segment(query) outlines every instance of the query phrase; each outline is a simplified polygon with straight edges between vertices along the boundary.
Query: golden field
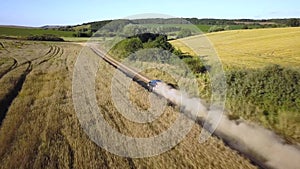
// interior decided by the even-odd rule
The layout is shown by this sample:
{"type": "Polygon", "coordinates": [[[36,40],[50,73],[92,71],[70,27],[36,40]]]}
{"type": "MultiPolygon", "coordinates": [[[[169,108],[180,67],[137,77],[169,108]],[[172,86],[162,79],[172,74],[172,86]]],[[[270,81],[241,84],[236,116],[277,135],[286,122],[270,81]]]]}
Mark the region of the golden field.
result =
{"type": "MultiPolygon", "coordinates": [[[[242,30],[238,30],[210,33],[204,35],[211,43],[212,47],[214,47],[225,69],[226,68],[256,68],[264,66],[267,64],[278,64],[283,66],[288,67],[300,68],[300,28],[299,27],[295,28],[276,28],[264,29],[242,30]]],[[[189,37],[177,40],[170,41],[172,44],[183,51],[194,55],[195,53],[188,47],[191,45],[196,45],[198,37],[199,38],[203,38],[202,35],[197,36],[189,37]]]]}

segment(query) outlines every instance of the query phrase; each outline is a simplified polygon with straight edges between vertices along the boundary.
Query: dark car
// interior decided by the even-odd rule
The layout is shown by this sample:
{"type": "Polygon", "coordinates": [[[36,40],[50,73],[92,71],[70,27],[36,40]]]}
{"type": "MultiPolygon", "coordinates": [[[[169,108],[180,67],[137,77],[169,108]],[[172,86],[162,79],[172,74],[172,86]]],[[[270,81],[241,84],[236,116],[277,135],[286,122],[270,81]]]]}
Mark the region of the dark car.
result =
{"type": "Polygon", "coordinates": [[[163,82],[160,80],[150,80],[152,81],[148,82],[148,83],[147,87],[148,85],[148,89],[151,93],[153,90],[156,86],[158,82],[163,82]]]}

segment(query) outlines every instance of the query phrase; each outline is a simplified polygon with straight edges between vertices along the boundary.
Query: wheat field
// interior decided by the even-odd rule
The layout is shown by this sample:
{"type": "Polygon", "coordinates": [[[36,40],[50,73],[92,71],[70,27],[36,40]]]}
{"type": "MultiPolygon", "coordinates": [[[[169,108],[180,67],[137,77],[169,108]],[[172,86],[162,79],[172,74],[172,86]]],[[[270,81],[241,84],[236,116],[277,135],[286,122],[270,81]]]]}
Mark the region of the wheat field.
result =
{"type": "MultiPolygon", "coordinates": [[[[294,28],[272,28],[264,29],[242,30],[238,30],[210,33],[204,35],[211,43],[211,45],[216,51],[225,69],[226,68],[256,68],[265,66],[268,64],[278,64],[287,67],[293,67],[296,69],[300,69],[300,27],[294,28]]],[[[175,46],[185,52],[195,55],[196,52],[192,50],[189,46],[198,45],[195,43],[199,43],[199,39],[203,38],[202,34],[197,36],[189,37],[181,39],[169,41],[175,46]]]]}

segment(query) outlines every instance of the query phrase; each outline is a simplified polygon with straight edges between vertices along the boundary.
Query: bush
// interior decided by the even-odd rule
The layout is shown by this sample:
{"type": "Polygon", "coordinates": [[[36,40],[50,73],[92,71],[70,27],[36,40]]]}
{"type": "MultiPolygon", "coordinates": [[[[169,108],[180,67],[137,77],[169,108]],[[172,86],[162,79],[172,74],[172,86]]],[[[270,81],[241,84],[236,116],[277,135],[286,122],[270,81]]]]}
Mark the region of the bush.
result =
{"type": "Polygon", "coordinates": [[[157,36],[154,40],[150,40],[150,38],[148,42],[144,43],[144,48],[160,48],[168,51],[173,52],[174,50],[173,46],[167,41],[167,36],[165,35],[161,35],[157,36]]]}
{"type": "Polygon", "coordinates": [[[188,66],[193,73],[197,74],[201,73],[205,73],[207,70],[204,64],[203,64],[198,57],[187,56],[182,58],[183,60],[188,66]]]}
{"type": "Polygon", "coordinates": [[[45,34],[43,35],[31,35],[26,38],[28,40],[43,41],[64,41],[63,39],[55,35],[49,34],[45,34]]]}
{"type": "Polygon", "coordinates": [[[92,32],[90,31],[86,32],[78,32],[73,34],[73,37],[91,37],[92,36],[92,32]]]}
{"type": "Polygon", "coordinates": [[[114,46],[111,50],[110,53],[115,56],[119,58],[123,58],[127,57],[131,54],[137,51],[143,47],[142,41],[138,38],[129,38],[131,39],[126,39],[121,41],[114,46]]]}
{"type": "Polygon", "coordinates": [[[244,25],[243,24],[242,29],[249,29],[248,25],[244,25]]]}
{"type": "Polygon", "coordinates": [[[228,97],[235,99],[240,98],[243,100],[250,102],[268,111],[272,108],[285,110],[290,111],[296,111],[300,109],[300,105],[298,100],[300,95],[300,72],[293,70],[281,67],[277,65],[274,65],[260,70],[241,70],[232,72],[227,75],[228,93],[228,97]]]}
{"type": "Polygon", "coordinates": [[[143,34],[139,34],[132,37],[128,37],[131,38],[139,38],[142,42],[143,43],[150,42],[148,41],[153,41],[159,37],[160,36],[165,36],[166,39],[166,36],[164,35],[149,33],[141,33],[143,34]]]}
{"type": "Polygon", "coordinates": [[[192,31],[188,29],[183,29],[178,33],[177,38],[182,38],[187,37],[192,35],[192,31]]]}
{"type": "Polygon", "coordinates": [[[210,29],[208,31],[209,33],[214,32],[224,31],[225,29],[221,26],[214,26],[210,27],[210,29]]]}
{"type": "Polygon", "coordinates": [[[293,18],[288,21],[288,26],[295,27],[299,27],[300,26],[300,22],[299,19],[293,18]]]}
{"type": "Polygon", "coordinates": [[[293,140],[294,139],[299,142],[299,126],[300,116],[299,112],[300,106],[300,71],[281,67],[277,65],[273,65],[262,69],[254,70],[236,70],[227,74],[227,97],[226,106],[230,113],[230,118],[233,119],[241,118],[260,123],[265,127],[272,129],[286,137],[293,140]]]}

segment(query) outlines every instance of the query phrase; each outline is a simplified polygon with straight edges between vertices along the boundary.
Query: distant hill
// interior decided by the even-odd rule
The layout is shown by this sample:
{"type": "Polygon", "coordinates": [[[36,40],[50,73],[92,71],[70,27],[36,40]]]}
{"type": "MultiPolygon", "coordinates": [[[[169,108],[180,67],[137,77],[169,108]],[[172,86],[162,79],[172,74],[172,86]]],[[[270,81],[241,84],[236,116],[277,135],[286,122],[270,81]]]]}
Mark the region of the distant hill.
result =
{"type": "Polygon", "coordinates": [[[62,31],[54,29],[47,29],[28,27],[9,26],[0,26],[0,37],[4,37],[5,38],[7,37],[22,38],[34,35],[44,35],[46,34],[51,35],[55,35],[59,37],[72,37],[74,33],[75,32],[69,31],[62,31]]]}
{"type": "MultiPolygon", "coordinates": [[[[227,26],[231,25],[232,27],[239,28],[244,28],[241,26],[245,25],[250,27],[247,28],[256,28],[277,27],[284,27],[291,26],[291,23],[290,23],[293,18],[289,18],[285,19],[261,19],[257,20],[253,19],[213,19],[207,18],[203,19],[193,18],[183,18],[184,20],[181,20],[181,22],[185,20],[193,24],[199,26],[197,25],[208,26],[227,26]],[[233,25],[237,25],[238,26],[233,26],[233,25]]],[[[178,19],[174,18],[162,19],[156,18],[152,18],[154,19],[142,19],[130,20],[120,19],[119,21],[127,24],[130,23],[135,24],[133,23],[138,23],[140,24],[145,23],[160,24],[165,23],[180,24],[178,19]]],[[[86,25],[90,26],[90,28],[91,32],[95,32],[103,27],[103,26],[112,21],[113,20],[105,20],[103,21],[98,21],[85,23],[80,25],[73,26],[71,27],[75,28],[79,26],[86,25]]],[[[294,18],[296,22],[300,22],[300,18],[294,18]]],[[[205,29],[201,31],[207,32],[209,30],[205,29]]]]}
{"type": "Polygon", "coordinates": [[[0,25],[0,27],[4,27],[13,28],[30,28],[28,29],[33,28],[37,28],[35,27],[26,26],[12,25],[0,25]]]}
{"type": "MultiPolygon", "coordinates": [[[[114,22],[116,28],[124,26],[128,24],[141,24],[145,23],[150,24],[182,24],[191,23],[197,26],[201,31],[205,32],[212,32],[228,30],[245,29],[251,29],[264,28],[277,27],[300,26],[300,18],[274,19],[262,19],[258,20],[250,19],[216,19],[206,18],[202,19],[194,18],[185,18],[181,19],[175,18],[168,18],[164,19],[156,18],[150,19],[135,19],[137,20],[120,19],[114,20],[114,22]]],[[[95,32],[113,20],[102,20],[104,21],[97,21],[74,25],[61,26],[59,25],[47,25],[40,27],[34,27],[16,26],[6,25],[0,26],[0,36],[5,37],[15,36],[20,37],[25,37],[31,35],[52,34],[61,37],[88,37],[92,36],[95,32]]]]}
{"type": "Polygon", "coordinates": [[[46,26],[42,26],[39,28],[46,29],[56,29],[61,27],[65,27],[66,26],[56,25],[44,25],[46,26]]]}

